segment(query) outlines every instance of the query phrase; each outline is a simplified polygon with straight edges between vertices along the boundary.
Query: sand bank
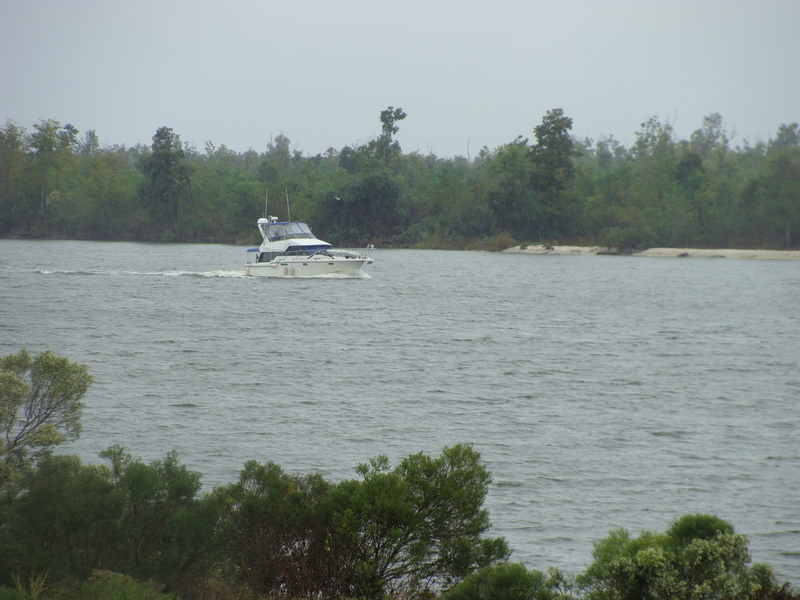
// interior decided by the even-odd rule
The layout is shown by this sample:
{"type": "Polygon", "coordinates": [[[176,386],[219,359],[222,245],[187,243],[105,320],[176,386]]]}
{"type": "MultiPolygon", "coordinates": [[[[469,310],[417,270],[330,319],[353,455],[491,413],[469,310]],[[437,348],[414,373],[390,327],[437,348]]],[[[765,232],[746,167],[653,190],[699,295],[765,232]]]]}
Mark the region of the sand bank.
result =
{"type": "MultiPolygon", "coordinates": [[[[800,260],[800,250],[789,251],[759,250],[725,249],[659,248],[651,248],[630,254],[630,255],[648,257],[673,257],[690,258],[694,257],[713,258],[786,259],[800,260]]],[[[518,246],[504,250],[504,252],[515,253],[566,255],[611,255],[622,254],[611,248],[604,247],[558,246],[530,245],[528,246],[518,246]]]]}

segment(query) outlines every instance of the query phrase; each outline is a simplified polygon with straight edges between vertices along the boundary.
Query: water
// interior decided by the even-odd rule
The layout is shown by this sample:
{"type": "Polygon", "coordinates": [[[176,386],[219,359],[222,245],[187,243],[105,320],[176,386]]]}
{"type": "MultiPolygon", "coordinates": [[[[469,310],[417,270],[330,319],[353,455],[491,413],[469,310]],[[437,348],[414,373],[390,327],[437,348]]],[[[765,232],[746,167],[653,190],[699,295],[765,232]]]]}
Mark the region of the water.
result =
{"type": "Polygon", "coordinates": [[[393,461],[421,450],[437,456],[444,446],[468,441],[480,452],[494,476],[487,503],[496,535],[505,536],[514,550],[513,559],[540,570],[553,566],[575,575],[590,563],[592,544],[616,528],[663,531],[677,516],[694,512],[715,513],[748,537],[753,561],[770,563],[782,579],[800,585],[800,263],[789,261],[553,256],[378,249],[369,279],[276,280],[241,277],[244,248],[218,245],[164,245],[0,240],[0,354],[48,349],[88,365],[97,379],[86,398],[83,437],[66,449],[93,463],[110,444],[120,444],[149,462],[176,448],[184,464],[202,473],[205,487],[233,482],[246,460],[274,461],[292,473],[319,473],[332,480],[356,477],[354,467],[382,453],[393,461]]]}

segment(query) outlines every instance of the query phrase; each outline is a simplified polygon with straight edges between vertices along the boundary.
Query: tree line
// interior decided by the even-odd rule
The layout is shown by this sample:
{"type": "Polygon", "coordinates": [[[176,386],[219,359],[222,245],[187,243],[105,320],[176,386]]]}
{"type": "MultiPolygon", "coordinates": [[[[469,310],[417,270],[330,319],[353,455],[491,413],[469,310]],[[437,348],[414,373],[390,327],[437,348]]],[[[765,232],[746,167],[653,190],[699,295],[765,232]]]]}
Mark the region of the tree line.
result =
{"type": "Polygon", "coordinates": [[[79,436],[82,399],[93,381],[87,367],[46,351],[33,357],[24,350],[0,360],[0,598],[70,600],[192,600],[284,598],[288,599],[507,600],[662,600],[799,600],[800,594],[787,583],[780,586],[768,564],[750,564],[746,537],[735,533],[731,524],[712,515],[695,514],[678,517],[664,533],[644,532],[634,538],[622,528],[595,544],[592,562],[584,572],[572,577],[552,568],[545,572],[509,561],[511,552],[505,539],[491,536],[488,512],[482,506],[492,478],[476,450],[466,443],[444,449],[438,458],[417,452],[392,467],[383,455],[357,467],[355,479],[332,483],[317,475],[292,475],[273,462],[247,461],[237,481],[201,494],[201,476],[180,463],[175,451],[147,464],[118,445],[101,452],[105,464],[84,464],[78,456],[55,454],[58,444],[79,436]]]}
{"type": "Polygon", "coordinates": [[[251,243],[260,239],[253,224],[263,213],[266,194],[273,214],[288,218],[284,196],[290,197],[292,217],[310,221],[319,235],[337,244],[443,248],[483,248],[514,243],[569,243],[633,249],[655,246],[724,247],[800,249],[800,126],[783,123],[768,141],[734,145],[719,113],[708,115],[688,139],[678,139],[671,124],[653,117],[642,124],[629,148],[612,136],[580,140],[571,134],[573,120],[560,109],[551,109],[533,129],[533,140],[521,136],[495,149],[482,148],[477,157],[440,158],[433,154],[403,153],[396,136],[406,112],[391,106],[380,112],[381,134],[371,141],[306,157],[283,133],[267,143],[265,152],[237,152],[209,141],[201,151],[185,142],[169,126],[157,129],[150,145],[101,147],[95,130],[82,135],[74,126],[50,119],[34,123],[31,131],[10,120],[0,130],[0,237],[106,240],[251,243]]]}

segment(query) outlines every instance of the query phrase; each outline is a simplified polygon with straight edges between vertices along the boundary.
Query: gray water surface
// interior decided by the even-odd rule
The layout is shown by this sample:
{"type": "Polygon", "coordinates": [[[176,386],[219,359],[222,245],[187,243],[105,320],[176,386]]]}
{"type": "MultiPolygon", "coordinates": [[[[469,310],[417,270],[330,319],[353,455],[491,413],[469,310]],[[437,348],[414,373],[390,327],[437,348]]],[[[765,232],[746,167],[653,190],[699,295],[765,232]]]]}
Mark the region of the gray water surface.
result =
{"type": "Polygon", "coordinates": [[[591,562],[592,544],[616,528],[663,531],[678,516],[694,512],[715,513],[748,537],[753,561],[770,563],[781,578],[800,584],[800,263],[792,261],[522,255],[469,252],[378,250],[368,279],[277,280],[241,277],[245,248],[217,245],[168,245],[0,240],[0,353],[51,350],[88,365],[97,379],[86,398],[83,438],[65,449],[93,463],[110,444],[122,444],[135,455],[151,461],[175,448],[189,467],[202,473],[205,487],[233,482],[246,460],[274,461],[290,472],[319,473],[332,480],[356,477],[354,467],[381,453],[396,461],[419,450],[437,455],[444,446],[469,441],[480,451],[494,477],[487,503],[496,535],[505,536],[514,550],[512,559],[543,570],[553,566],[575,575],[591,562]]]}

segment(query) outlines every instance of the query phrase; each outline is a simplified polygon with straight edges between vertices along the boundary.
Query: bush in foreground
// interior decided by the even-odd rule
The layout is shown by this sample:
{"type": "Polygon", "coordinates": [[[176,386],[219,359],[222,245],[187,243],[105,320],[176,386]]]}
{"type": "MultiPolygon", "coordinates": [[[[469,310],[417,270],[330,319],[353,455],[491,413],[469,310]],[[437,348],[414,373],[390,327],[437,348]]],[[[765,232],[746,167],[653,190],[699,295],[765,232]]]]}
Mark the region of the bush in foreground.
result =
{"type": "Polygon", "coordinates": [[[777,587],[772,571],[768,566],[759,564],[748,566],[750,559],[745,536],[735,534],[730,524],[714,516],[698,514],[682,516],[663,534],[644,532],[634,539],[623,529],[612,531],[608,537],[595,544],[593,555],[594,561],[578,579],[578,584],[589,600],[639,600],[643,599],[666,600],[721,600],[737,598],[744,599],[762,597],[777,587]]]}

